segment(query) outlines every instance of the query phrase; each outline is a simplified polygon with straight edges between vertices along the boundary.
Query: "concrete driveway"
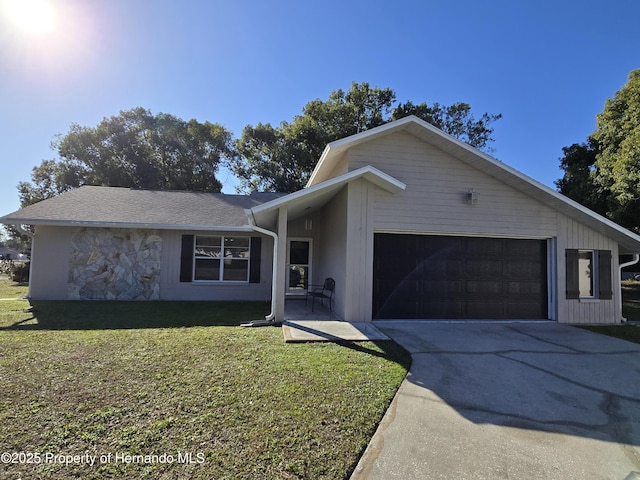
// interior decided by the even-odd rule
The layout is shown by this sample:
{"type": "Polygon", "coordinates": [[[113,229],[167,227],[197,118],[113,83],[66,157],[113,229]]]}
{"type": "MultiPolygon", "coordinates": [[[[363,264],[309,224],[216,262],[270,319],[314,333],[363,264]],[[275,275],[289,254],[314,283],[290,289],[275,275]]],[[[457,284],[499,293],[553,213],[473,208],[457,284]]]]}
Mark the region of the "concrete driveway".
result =
{"type": "Polygon", "coordinates": [[[640,479],[640,345],[553,323],[442,323],[385,321],[374,324],[413,354],[412,367],[354,473],[351,479],[528,479],[613,479],[640,479]]]}

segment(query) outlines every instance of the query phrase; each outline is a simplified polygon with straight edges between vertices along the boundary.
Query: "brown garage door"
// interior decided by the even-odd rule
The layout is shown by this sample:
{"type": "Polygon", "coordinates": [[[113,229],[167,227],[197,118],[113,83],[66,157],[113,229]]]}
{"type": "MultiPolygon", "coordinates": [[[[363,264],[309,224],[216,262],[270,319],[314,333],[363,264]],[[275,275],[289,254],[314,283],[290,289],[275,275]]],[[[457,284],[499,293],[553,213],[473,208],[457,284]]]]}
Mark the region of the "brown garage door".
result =
{"type": "Polygon", "coordinates": [[[547,319],[547,257],[545,240],[463,237],[392,234],[375,234],[374,263],[373,315],[375,319],[547,319]]]}

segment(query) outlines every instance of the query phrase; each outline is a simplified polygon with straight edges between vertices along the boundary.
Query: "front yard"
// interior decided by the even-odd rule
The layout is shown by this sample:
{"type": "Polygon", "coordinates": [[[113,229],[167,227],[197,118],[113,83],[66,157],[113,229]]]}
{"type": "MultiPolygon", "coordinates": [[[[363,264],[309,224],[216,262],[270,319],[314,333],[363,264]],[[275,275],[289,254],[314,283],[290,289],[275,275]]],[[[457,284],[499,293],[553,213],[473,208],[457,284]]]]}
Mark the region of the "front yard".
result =
{"type": "Polygon", "coordinates": [[[626,324],[611,326],[585,327],[592,331],[612,336],[636,343],[640,343],[640,281],[628,280],[622,282],[623,300],[623,316],[630,322],[626,324]]]}
{"type": "Polygon", "coordinates": [[[623,314],[628,320],[640,322],[640,281],[633,280],[622,281],[623,297],[623,314]]]}
{"type": "MultiPolygon", "coordinates": [[[[33,313],[23,312],[30,304],[23,300],[1,300],[0,309],[0,453],[7,452],[0,463],[0,478],[36,479],[101,478],[290,479],[340,479],[349,477],[406,372],[409,356],[391,342],[347,344],[284,344],[280,327],[244,329],[238,323],[265,316],[266,304],[45,302],[36,304],[33,313]]],[[[18,298],[25,289],[0,279],[0,298],[18,298]]]]}
{"type": "MultiPolygon", "coordinates": [[[[26,287],[0,279],[0,298],[16,298],[0,301],[0,450],[0,478],[40,479],[164,478],[227,479],[348,479],[406,372],[409,356],[391,342],[347,344],[284,344],[281,329],[272,327],[249,329],[238,327],[240,322],[263,317],[268,307],[263,304],[161,303],[47,302],[36,303],[32,312],[25,311],[31,304],[18,298],[26,293],[26,287]]],[[[640,321],[640,282],[624,282],[625,317],[640,321]]],[[[640,343],[640,326],[594,327],[594,330],[640,343]]]]}

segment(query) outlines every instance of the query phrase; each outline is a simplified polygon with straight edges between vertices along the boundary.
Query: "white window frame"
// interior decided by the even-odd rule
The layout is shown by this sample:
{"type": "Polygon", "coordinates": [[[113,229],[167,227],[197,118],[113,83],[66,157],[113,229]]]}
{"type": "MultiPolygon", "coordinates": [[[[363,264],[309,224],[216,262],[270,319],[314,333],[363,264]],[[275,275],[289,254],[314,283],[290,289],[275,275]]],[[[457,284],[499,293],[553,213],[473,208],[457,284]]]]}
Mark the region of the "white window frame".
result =
{"type": "Polygon", "coordinates": [[[194,235],[194,241],[192,277],[193,283],[249,283],[250,273],[250,264],[251,238],[247,236],[237,235],[194,235]],[[198,259],[203,260],[219,260],[219,272],[218,279],[196,279],[197,272],[196,263],[198,259]],[[197,250],[199,238],[220,238],[220,256],[214,257],[203,255],[198,255],[197,250]],[[246,262],[246,277],[242,280],[232,279],[234,280],[224,280],[225,261],[241,261],[246,262]],[[240,239],[246,239],[248,243],[246,247],[246,256],[242,257],[234,257],[225,253],[225,249],[236,248],[226,244],[226,241],[237,238],[240,239]]]}

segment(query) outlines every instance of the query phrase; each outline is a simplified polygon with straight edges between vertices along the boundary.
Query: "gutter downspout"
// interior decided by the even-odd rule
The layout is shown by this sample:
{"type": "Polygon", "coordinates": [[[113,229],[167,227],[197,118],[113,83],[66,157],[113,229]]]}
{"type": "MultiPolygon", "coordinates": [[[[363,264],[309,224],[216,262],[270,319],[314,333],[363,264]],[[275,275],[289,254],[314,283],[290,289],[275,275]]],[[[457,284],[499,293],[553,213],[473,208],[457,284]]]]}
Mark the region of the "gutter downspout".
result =
{"type": "Polygon", "coordinates": [[[256,225],[254,215],[252,210],[245,210],[249,220],[250,227],[255,231],[269,236],[273,238],[273,251],[272,282],[271,305],[271,311],[265,318],[265,320],[257,320],[242,324],[242,326],[249,327],[276,325],[277,323],[275,317],[275,302],[277,291],[277,267],[278,236],[276,233],[263,228],[256,225]]]}
{"type": "Polygon", "coordinates": [[[32,250],[29,262],[29,273],[28,288],[27,295],[23,298],[31,298],[31,288],[32,268],[33,264],[32,260],[33,254],[33,249],[35,241],[35,234],[25,229],[19,224],[15,224],[14,226],[19,233],[26,236],[30,238],[32,242],[32,250]]]}
{"type": "Polygon", "coordinates": [[[620,316],[621,320],[624,324],[627,320],[622,314],[622,284],[621,286],[622,278],[622,269],[628,266],[630,266],[636,264],[640,261],[640,254],[635,253],[637,254],[633,254],[633,259],[630,261],[619,265],[620,290],[621,307],[620,316]]]}

